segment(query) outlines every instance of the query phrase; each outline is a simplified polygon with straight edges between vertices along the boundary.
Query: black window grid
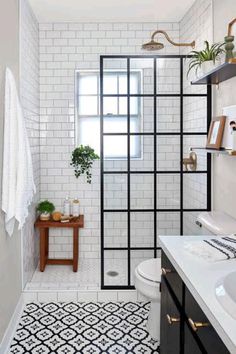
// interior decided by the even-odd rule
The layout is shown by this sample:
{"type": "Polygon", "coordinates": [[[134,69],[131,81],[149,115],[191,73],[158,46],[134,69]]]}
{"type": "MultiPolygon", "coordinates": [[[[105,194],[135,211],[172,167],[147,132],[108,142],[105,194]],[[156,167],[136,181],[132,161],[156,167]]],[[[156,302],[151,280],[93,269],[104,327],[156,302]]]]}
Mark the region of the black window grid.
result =
{"type": "Polygon", "coordinates": [[[157,244],[157,213],[180,213],[180,235],[183,235],[183,221],[184,213],[191,212],[211,211],[211,155],[207,154],[206,170],[186,171],[183,168],[183,140],[185,136],[206,136],[210,125],[212,112],[211,103],[212,99],[211,86],[208,84],[206,93],[184,93],[183,82],[183,67],[186,56],[180,55],[144,55],[146,56],[138,55],[114,55],[100,56],[100,93],[101,121],[100,141],[101,146],[100,163],[101,204],[101,289],[107,290],[112,289],[135,289],[131,282],[131,251],[153,251],[154,258],[157,257],[157,253],[160,249],[157,244]],[[103,128],[103,101],[104,97],[114,97],[127,97],[127,133],[104,133],[103,128]],[[109,59],[127,59],[127,94],[103,94],[103,82],[104,60],[109,59]],[[154,110],[153,121],[154,123],[153,132],[130,132],[130,97],[152,97],[154,110]],[[145,59],[147,58],[153,59],[153,79],[153,94],[130,94],[130,59],[145,59]],[[149,209],[132,209],[130,203],[130,178],[132,174],[148,174],[153,175],[154,187],[153,204],[153,208],[149,209]],[[153,171],[137,170],[132,170],[130,163],[130,136],[153,136],[154,152],[153,171]],[[183,122],[183,118],[184,114],[183,109],[183,101],[185,97],[205,97],[207,102],[206,108],[207,124],[207,132],[188,131],[184,131],[183,122]],[[158,58],[175,59],[179,59],[180,63],[180,92],[171,94],[165,93],[157,93],[157,68],[156,63],[158,58]],[[157,132],[157,103],[155,99],[159,97],[167,98],[174,97],[180,98],[180,129],[177,133],[168,131],[162,132],[157,132]],[[103,137],[106,136],[127,136],[127,170],[112,170],[110,171],[104,170],[104,146],[103,137]],[[109,174],[114,175],[127,175],[127,208],[121,209],[104,209],[104,176],[109,174]],[[105,247],[104,240],[104,213],[127,213],[127,247],[105,247]],[[157,142],[158,136],[179,136],[180,140],[180,169],[175,171],[173,170],[157,170],[157,142]],[[183,201],[184,186],[183,185],[185,174],[206,174],[207,180],[206,192],[207,192],[206,208],[184,208],[183,201]],[[154,243],[153,247],[131,247],[131,212],[139,213],[154,213],[153,227],[154,229],[154,243]],[[157,175],[162,174],[180,175],[180,208],[157,208],[157,175]],[[105,272],[104,265],[104,257],[105,251],[127,251],[127,285],[106,285],[104,281],[105,272]]]}

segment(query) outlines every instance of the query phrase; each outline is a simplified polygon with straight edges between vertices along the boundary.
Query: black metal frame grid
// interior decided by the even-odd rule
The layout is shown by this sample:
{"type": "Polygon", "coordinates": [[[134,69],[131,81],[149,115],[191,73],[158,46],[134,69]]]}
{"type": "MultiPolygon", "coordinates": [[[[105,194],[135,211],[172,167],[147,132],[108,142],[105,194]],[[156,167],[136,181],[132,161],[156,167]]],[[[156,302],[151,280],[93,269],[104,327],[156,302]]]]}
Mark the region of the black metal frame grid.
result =
{"type": "Polygon", "coordinates": [[[100,136],[101,144],[100,161],[101,173],[100,171],[101,194],[101,289],[131,289],[135,288],[131,284],[131,251],[146,250],[152,250],[155,258],[160,247],[157,247],[157,213],[168,212],[178,212],[180,215],[180,234],[183,235],[183,220],[184,212],[194,212],[207,211],[211,210],[211,155],[207,153],[207,169],[202,171],[183,171],[183,142],[184,136],[202,136],[207,135],[207,132],[183,132],[183,103],[184,97],[206,97],[207,103],[207,131],[209,128],[212,113],[211,108],[211,86],[207,85],[207,93],[203,94],[188,94],[183,92],[183,63],[187,56],[177,55],[109,55],[100,57],[100,111],[101,121],[100,125],[101,129],[100,136]],[[103,103],[104,97],[113,97],[127,97],[127,133],[105,133],[103,128],[103,103]],[[134,133],[130,132],[130,97],[153,97],[154,117],[154,132],[144,132],[134,133]],[[130,167],[130,136],[139,136],[152,136],[154,141],[154,162],[153,171],[132,171],[130,167]],[[207,174],[207,207],[204,209],[184,209],[183,200],[183,186],[184,174],[207,174]],[[130,59],[153,59],[153,67],[154,83],[153,94],[130,94],[130,59]],[[127,94],[103,94],[104,60],[108,59],[125,59],[127,62],[127,94]],[[180,59],[180,90],[179,94],[161,94],[157,93],[157,68],[156,64],[158,58],[180,59]],[[132,209],[130,203],[130,176],[133,174],[148,174],[153,175],[154,188],[153,205],[153,209],[132,209]],[[154,247],[131,247],[131,219],[130,217],[132,212],[154,212],[154,247]],[[113,136],[127,136],[127,171],[104,171],[104,136],[113,136]],[[176,174],[180,175],[180,209],[157,209],[157,174],[176,174]],[[180,98],[180,128],[179,132],[157,132],[157,97],[176,97],[180,98]],[[157,142],[158,136],[180,136],[180,170],[176,171],[171,170],[163,171],[158,171],[156,158],[157,156],[157,142]],[[104,174],[121,175],[127,175],[127,209],[104,209],[104,174]],[[105,247],[104,240],[104,214],[109,212],[114,213],[120,213],[125,212],[127,215],[127,247],[105,247]],[[104,285],[104,279],[105,272],[104,265],[104,257],[105,251],[127,251],[127,264],[128,266],[127,285],[104,285]]]}

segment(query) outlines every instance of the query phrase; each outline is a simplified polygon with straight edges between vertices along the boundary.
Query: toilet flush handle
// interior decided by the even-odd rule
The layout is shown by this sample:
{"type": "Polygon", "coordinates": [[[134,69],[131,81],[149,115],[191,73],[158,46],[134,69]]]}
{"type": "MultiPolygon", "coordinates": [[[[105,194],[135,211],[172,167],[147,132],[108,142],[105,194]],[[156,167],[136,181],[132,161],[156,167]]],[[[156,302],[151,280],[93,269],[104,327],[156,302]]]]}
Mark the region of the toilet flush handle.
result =
{"type": "Polygon", "coordinates": [[[167,275],[167,274],[172,272],[171,269],[163,268],[161,268],[162,275],[167,275]]]}

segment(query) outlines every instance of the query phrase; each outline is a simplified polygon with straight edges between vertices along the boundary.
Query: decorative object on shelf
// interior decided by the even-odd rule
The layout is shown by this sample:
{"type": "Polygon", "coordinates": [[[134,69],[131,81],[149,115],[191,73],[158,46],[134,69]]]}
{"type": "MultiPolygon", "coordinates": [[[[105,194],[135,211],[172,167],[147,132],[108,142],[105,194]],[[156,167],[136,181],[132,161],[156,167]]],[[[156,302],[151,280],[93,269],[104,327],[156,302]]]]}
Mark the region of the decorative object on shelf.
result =
{"type": "Polygon", "coordinates": [[[154,38],[159,33],[164,35],[168,42],[175,46],[181,47],[186,46],[191,46],[193,49],[195,46],[195,41],[193,41],[190,43],[177,43],[171,40],[166,31],[161,30],[157,30],[152,34],[151,39],[152,40],[148,42],[143,44],[142,47],[143,50],[152,51],[159,50],[164,48],[164,44],[156,41],[154,38]]]}
{"type": "Polygon", "coordinates": [[[77,198],[75,198],[72,203],[72,213],[73,217],[79,217],[80,213],[80,206],[79,199],[77,198]]]}
{"type": "Polygon", "coordinates": [[[228,25],[228,30],[227,37],[226,35],[224,39],[225,41],[225,48],[226,56],[225,60],[228,61],[228,60],[233,58],[234,56],[233,52],[234,46],[233,42],[234,40],[234,36],[232,34],[232,28],[233,26],[236,22],[236,18],[234,18],[228,25]]]}
{"type": "Polygon", "coordinates": [[[233,150],[233,137],[232,122],[236,122],[236,105],[231,105],[233,106],[224,107],[223,110],[223,115],[226,116],[224,132],[222,142],[221,147],[225,149],[233,150]]]}
{"type": "Polygon", "coordinates": [[[91,184],[91,177],[92,179],[91,169],[94,160],[98,160],[100,158],[90,146],[85,146],[81,145],[75,149],[72,153],[71,162],[71,166],[75,167],[74,168],[75,177],[78,178],[85,173],[87,178],[87,183],[91,184]]]}
{"type": "Polygon", "coordinates": [[[197,167],[197,154],[195,152],[191,151],[188,158],[183,158],[183,166],[184,166],[186,171],[188,171],[190,169],[192,171],[196,171],[197,167]],[[188,167],[189,165],[189,169],[188,167]]]}
{"type": "Polygon", "coordinates": [[[52,219],[55,221],[60,221],[62,216],[61,212],[57,211],[56,211],[52,213],[52,219]]]}
{"type": "Polygon", "coordinates": [[[221,148],[221,144],[223,136],[224,129],[226,117],[224,116],[221,116],[217,117],[213,117],[211,122],[209,131],[208,135],[206,148],[214,149],[218,150],[221,148]]]}
{"type": "Polygon", "coordinates": [[[40,202],[37,207],[37,210],[40,214],[40,220],[45,221],[51,220],[50,219],[50,217],[52,213],[55,209],[55,205],[47,200],[44,201],[40,202]]]}
{"type": "Polygon", "coordinates": [[[190,58],[188,71],[187,72],[187,77],[194,68],[196,77],[200,68],[203,74],[208,72],[213,69],[217,65],[217,61],[220,57],[221,54],[225,52],[225,50],[221,47],[223,47],[225,43],[217,43],[213,44],[210,46],[208,41],[204,41],[205,47],[206,48],[200,51],[192,51],[188,54],[192,56],[191,58],[190,58]]]}
{"type": "Polygon", "coordinates": [[[71,212],[71,203],[69,197],[68,195],[64,201],[63,206],[63,214],[66,216],[70,216],[71,212]]]}

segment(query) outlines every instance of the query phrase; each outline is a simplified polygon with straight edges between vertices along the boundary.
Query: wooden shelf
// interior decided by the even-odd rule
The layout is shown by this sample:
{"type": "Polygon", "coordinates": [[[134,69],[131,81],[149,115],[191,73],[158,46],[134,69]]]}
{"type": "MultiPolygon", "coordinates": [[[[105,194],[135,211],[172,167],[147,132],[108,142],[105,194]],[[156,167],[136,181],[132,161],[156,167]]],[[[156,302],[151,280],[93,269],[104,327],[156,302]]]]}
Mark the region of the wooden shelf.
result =
{"type": "Polygon", "coordinates": [[[231,59],[227,62],[213,69],[208,73],[201,77],[191,82],[192,85],[216,85],[233,77],[236,76],[236,58],[232,58],[234,59],[231,59]]]}
{"type": "Polygon", "coordinates": [[[236,156],[236,151],[223,149],[219,150],[209,149],[202,147],[191,147],[190,150],[195,152],[199,154],[204,154],[208,153],[220,155],[219,154],[225,155],[236,156]]]}

